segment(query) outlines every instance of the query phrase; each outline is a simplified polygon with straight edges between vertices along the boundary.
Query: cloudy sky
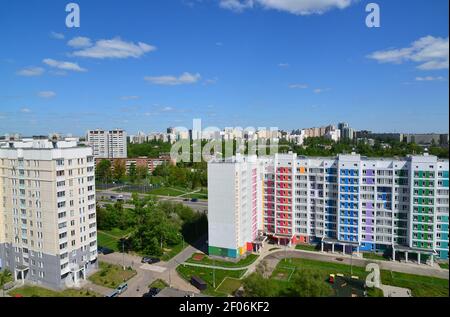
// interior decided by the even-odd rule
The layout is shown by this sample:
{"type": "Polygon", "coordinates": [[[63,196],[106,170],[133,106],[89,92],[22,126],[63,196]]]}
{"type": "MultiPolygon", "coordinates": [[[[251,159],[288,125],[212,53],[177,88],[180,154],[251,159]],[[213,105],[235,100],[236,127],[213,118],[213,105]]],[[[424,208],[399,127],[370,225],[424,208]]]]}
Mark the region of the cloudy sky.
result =
{"type": "Polygon", "coordinates": [[[204,126],[231,127],[235,126],[274,127],[287,130],[347,121],[355,128],[383,132],[448,132],[448,71],[449,65],[448,0],[381,0],[377,1],[355,0],[119,0],[77,0],[81,10],[81,28],[67,28],[65,6],[69,1],[39,0],[18,0],[2,3],[0,14],[0,134],[18,132],[28,135],[55,132],[81,134],[92,128],[126,128],[130,133],[160,131],[170,126],[192,126],[192,118],[201,118],[204,126]],[[370,2],[379,3],[381,10],[381,28],[367,28],[365,6],[370,2]]]}

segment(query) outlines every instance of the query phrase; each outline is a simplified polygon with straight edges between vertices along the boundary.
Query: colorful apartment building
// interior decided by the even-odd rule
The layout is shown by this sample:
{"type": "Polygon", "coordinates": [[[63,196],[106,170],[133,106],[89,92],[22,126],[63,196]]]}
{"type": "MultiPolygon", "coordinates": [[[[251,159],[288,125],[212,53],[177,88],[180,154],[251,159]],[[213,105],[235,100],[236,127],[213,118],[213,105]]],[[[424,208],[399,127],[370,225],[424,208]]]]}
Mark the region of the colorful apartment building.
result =
{"type": "Polygon", "coordinates": [[[346,253],[363,251],[370,252],[390,251],[394,260],[396,255],[407,259],[412,254],[420,261],[432,262],[434,258],[448,259],[449,170],[448,160],[441,160],[432,155],[412,156],[402,159],[380,158],[366,158],[354,153],[330,158],[298,157],[294,154],[278,154],[272,157],[250,157],[238,156],[224,160],[211,161],[208,166],[209,202],[209,254],[231,257],[238,257],[248,250],[257,249],[262,236],[282,244],[317,243],[334,251],[336,247],[346,253]],[[251,200],[256,193],[256,201],[251,200]]]}

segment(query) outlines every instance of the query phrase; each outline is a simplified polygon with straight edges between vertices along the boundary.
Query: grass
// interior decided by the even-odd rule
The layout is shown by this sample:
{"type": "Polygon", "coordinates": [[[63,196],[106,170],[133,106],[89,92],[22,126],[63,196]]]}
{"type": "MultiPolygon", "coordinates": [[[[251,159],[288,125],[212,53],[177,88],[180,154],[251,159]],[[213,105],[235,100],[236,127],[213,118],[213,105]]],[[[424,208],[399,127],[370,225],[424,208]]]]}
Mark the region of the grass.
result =
{"type": "Polygon", "coordinates": [[[164,288],[168,287],[168,284],[164,281],[160,279],[157,279],[148,286],[149,288],[153,288],[164,289],[164,288]]]}
{"type": "Polygon", "coordinates": [[[10,291],[8,294],[12,296],[20,295],[24,297],[101,297],[101,295],[91,291],[84,289],[77,290],[73,289],[68,289],[61,291],[56,291],[41,287],[35,286],[30,286],[26,285],[15,289],[10,291]]]}
{"type": "Polygon", "coordinates": [[[171,187],[161,187],[159,188],[153,189],[148,192],[153,195],[168,196],[178,196],[189,192],[187,190],[171,187]]]}
{"type": "Polygon", "coordinates": [[[98,230],[97,235],[97,239],[99,247],[100,246],[109,248],[117,252],[121,252],[121,247],[119,243],[120,238],[127,235],[130,232],[126,230],[122,230],[118,228],[114,228],[108,231],[104,230],[98,230]]]}
{"type": "Polygon", "coordinates": [[[299,250],[312,251],[319,251],[319,250],[316,245],[311,245],[301,244],[297,244],[295,248],[299,250]]]}
{"type": "Polygon", "coordinates": [[[226,277],[216,290],[218,291],[216,292],[227,294],[234,294],[236,290],[237,290],[241,287],[242,283],[242,281],[238,279],[226,277]]]}
{"type": "Polygon", "coordinates": [[[217,267],[232,268],[236,268],[245,267],[253,263],[259,256],[259,255],[254,254],[250,254],[245,258],[237,262],[233,262],[221,260],[214,260],[206,256],[203,257],[202,260],[195,260],[194,257],[200,253],[194,253],[191,258],[186,261],[186,262],[191,263],[209,265],[214,265],[217,267]]]}
{"type": "Polygon", "coordinates": [[[166,251],[164,253],[161,257],[162,262],[163,261],[167,261],[174,257],[175,256],[187,247],[189,245],[185,242],[181,242],[176,245],[172,246],[166,251]]]}
{"type": "Polygon", "coordinates": [[[117,265],[110,264],[103,262],[99,262],[99,271],[92,275],[88,278],[90,281],[98,285],[111,288],[116,288],[122,283],[128,280],[138,273],[132,269],[127,269],[124,271],[122,267],[117,265]]]}
{"type": "Polygon", "coordinates": [[[388,258],[382,255],[376,253],[364,252],[363,254],[362,252],[363,258],[368,259],[370,259],[384,261],[390,260],[388,258]]]}
{"type": "Polygon", "coordinates": [[[441,268],[444,269],[449,270],[449,263],[438,263],[441,268]]]}
{"type": "Polygon", "coordinates": [[[370,297],[384,297],[384,294],[382,290],[374,287],[375,288],[368,288],[367,291],[367,296],[370,297]]]}
{"type": "Polygon", "coordinates": [[[180,275],[184,279],[189,282],[192,276],[196,276],[200,278],[207,283],[207,289],[201,292],[205,294],[215,296],[227,296],[228,294],[217,290],[214,288],[213,277],[213,270],[215,277],[215,286],[218,287],[222,283],[225,278],[230,278],[239,279],[243,276],[247,269],[239,270],[231,270],[215,269],[215,270],[208,268],[197,267],[186,265],[179,265],[176,270],[180,275]]]}
{"type": "MultiPolygon", "coordinates": [[[[449,297],[449,287],[448,280],[433,277],[417,275],[381,270],[381,280],[382,284],[406,288],[410,289],[413,297],[449,297]]],[[[281,260],[272,274],[276,274],[278,269],[285,267],[305,268],[318,271],[323,277],[324,281],[329,277],[329,274],[341,273],[347,276],[351,275],[351,267],[345,264],[333,263],[311,260],[294,258],[281,260]]],[[[361,279],[365,279],[368,273],[365,268],[353,266],[352,275],[358,276],[361,279]]]]}
{"type": "Polygon", "coordinates": [[[280,248],[276,247],[272,248],[270,248],[269,251],[280,250],[280,248]]]}

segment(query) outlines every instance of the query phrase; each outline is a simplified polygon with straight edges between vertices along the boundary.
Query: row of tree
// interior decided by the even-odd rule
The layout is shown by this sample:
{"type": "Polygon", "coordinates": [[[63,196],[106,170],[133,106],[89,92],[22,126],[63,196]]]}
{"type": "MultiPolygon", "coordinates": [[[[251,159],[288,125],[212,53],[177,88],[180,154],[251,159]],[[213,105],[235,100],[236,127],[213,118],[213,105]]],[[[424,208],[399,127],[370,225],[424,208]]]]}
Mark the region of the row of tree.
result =
{"type": "Polygon", "coordinates": [[[150,196],[143,198],[139,198],[137,194],[133,194],[132,199],[129,203],[133,205],[133,208],[124,208],[123,203],[118,202],[113,205],[107,205],[103,208],[97,205],[97,225],[99,229],[108,231],[117,228],[128,232],[126,244],[128,249],[144,254],[157,256],[162,255],[166,247],[171,247],[180,243],[182,239],[188,242],[193,242],[206,232],[207,228],[207,219],[205,214],[201,213],[196,213],[190,208],[179,203],[165,202],[160,202],[150,196]]]}

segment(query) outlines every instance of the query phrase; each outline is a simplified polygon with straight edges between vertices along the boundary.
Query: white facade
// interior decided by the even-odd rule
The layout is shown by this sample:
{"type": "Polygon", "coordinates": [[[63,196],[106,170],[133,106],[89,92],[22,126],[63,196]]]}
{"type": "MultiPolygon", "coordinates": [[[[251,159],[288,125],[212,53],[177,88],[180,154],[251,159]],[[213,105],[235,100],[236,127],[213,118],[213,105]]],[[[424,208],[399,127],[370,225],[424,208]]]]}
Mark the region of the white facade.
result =
{"type": "MultiPolygon", "coordinates": [[[[389,249],[406,254],[413,253],[433,261],[434,257],[448,259],[449,173],[448,160],[441,160],[429,155],[413,156],[402,159],[376,158],[366,158],[356,154],[325,158],[298,157],[294,154],[277,154],[271,157],[250,158],[257,171],[257,204],[257,228],[267,236],[283,244],[320,242],[361,251],[374,252],[389,249]]],[[[209,222],[217,227],[210,227],[209,238],[210,254],[227,253],[220,248],[236,250],[239,257],[243,241],[235,238],[236,243],[220,244],[228,239],[227,232],[243,232],[242,227],[250,228],[249,222],[234,215],[241,215],[247,206],[245,198],[240,204],[235,197],[247,197],[240,184],[250,181],[249,175],[238,172],[250,165],[244,157],[237,157],[227,161],[210,162],[209,185],[209,222]],[[217,229],[223,222],[216,223],[216,217],[229,219],[224,230],[217,229]],[[234,186],[232,181],[223,182],[214,180],[219,175],[219,179],[235,179],[234,186]]],[[[249,235],[243,235],[246,244],[253,243],[249,235]]]]}
{"type": "Polygon", "coordinates": [[[123,130],[119,129],[109,130],[110,131],[97,129],[88,131],[86,139],[89,146],[92,147],[94,157],[99,158],[127,158],[127,133],[123,130]]]}
{"type": "Polygon", "coordinates": [[[256,216],[259,209],[261,211],[261,200],[257,199],[261,194],[257,185],[260,181],[260,170],[258,161],[256,156],[248,157],[238,157],[221,162],[208,164],[208,175],[209,175],[208,186],[209,191],[208,200],[209,245],[214,248],[211,253],[228,257],[237,257],[247,251],[247,243],[254,241],[258,234],[258,230],[262,225],[257,220],[261,221],[261,217],[256,216]]]}
{"type": "Polygon", "coordinates": [[[97,267],[97,241],[95,187],[95,165],[91,147],[77,147],[76,141],[23,140],[8,143],[0,148],[0,268],[6,268],[13,272],[15,279],[58,288],[75,285],[97,267]]]}

